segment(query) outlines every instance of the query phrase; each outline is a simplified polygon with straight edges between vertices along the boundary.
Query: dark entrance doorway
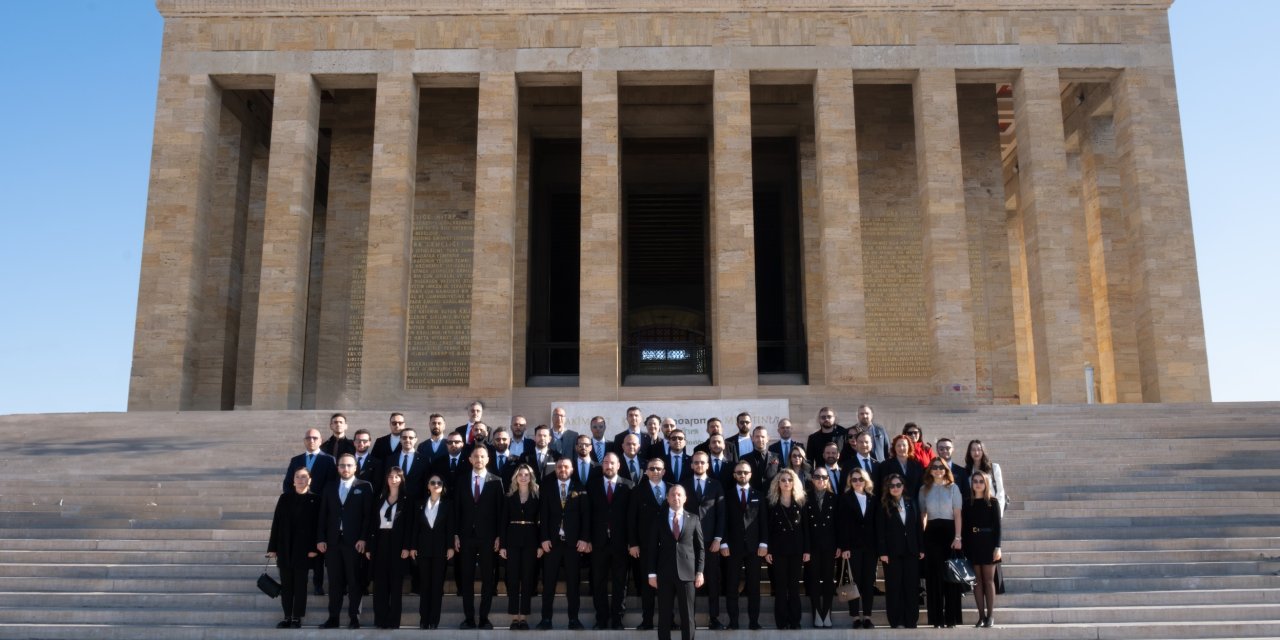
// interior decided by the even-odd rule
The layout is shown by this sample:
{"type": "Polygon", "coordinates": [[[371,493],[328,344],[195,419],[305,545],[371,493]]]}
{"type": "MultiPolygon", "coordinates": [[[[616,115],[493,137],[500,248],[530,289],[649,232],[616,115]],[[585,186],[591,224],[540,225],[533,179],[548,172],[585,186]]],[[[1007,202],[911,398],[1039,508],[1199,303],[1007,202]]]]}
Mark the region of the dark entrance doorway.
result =
{"type": "Polygon", "coordinates": [[[759,137],[752,140],[758,369],[761,384],[807,384],[807,350],[804,326],[804,306],[801,247],[799,159],[796,139],[792,137],[759,137]]]}
{"type": "Polygon", "coordinates": [[[623,327],[623,385],[682,385],[711,383],[710,341],[707,334],[708,248],[708,154],[706,138],[652,138],[623,140],[623,271],[625,275],[623,327]]]}
{"type": "Polygon", "coordinates": [[[580,174],[581,144],[578,139],[533,139],[530,161],[530,202],[529,319],[527,345],[527,380],[532,386],[575,386],[579,370],[580,174]]]}

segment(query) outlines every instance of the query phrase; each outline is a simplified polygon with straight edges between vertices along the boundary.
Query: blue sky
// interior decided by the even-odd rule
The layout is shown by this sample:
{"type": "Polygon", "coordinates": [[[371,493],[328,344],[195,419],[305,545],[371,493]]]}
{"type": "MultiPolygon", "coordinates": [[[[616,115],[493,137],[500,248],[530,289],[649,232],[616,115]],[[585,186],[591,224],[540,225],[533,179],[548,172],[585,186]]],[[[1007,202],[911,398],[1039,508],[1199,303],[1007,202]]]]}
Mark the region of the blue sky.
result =
{"type": "MultiPolygon", "coordinates": [[[[149,0],[47,0],[7,4],[0,26],[0,59],[5,66],[5,99],[0,101],[0,219],[4,249],[0,259],[0,298],[7,306],[0,318],[0,413],[124,410],[126,406],[162,21],[149,0]]],[[[1178,0],[1170,12],[1214,400],[1280,400],[1280,247],[1280,190],[1276,189],[1280,128],[1274,110],[1280,102],[1280,84],[1274,81],[1280,46],[1273,29],[1280,24],[1280,1],[1178,0]]]]}

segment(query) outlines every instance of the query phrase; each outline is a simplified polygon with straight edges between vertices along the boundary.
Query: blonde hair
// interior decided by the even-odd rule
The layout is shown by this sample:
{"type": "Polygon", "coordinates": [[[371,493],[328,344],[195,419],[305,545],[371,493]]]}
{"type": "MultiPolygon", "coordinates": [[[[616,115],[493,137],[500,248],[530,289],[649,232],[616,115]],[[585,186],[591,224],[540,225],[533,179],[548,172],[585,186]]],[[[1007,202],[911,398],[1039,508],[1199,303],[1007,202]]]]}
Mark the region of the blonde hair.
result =
{"type": "Polygon", "coordinates": [[[530,495],[536,499],[539,495],[539,488],[536,475],[530,465],[523,463],[516,467],[512,474],[510,485],[505,495],[510,496],[519,492],[518,486],[517,477],[522,471],[527,471],[530,477],[529,488],[530,495]]]}
{"type": "Polygon", "coordinates": [[[853,491],[854,487],[852,481],[854,477],[862,477],[864,480],[864,493],[871,494],[874,488],[874,482],[868,473],[861,467],[853,467],[846,476],[846,490],[853,491]]]}
{"type": "Polygon", "coordinates": [[[792,482],[791,487],[791,499],[792,503],[798,506],[802,506],[806,500],[806,495],[798,475],[794,470],[788,468],[780,471],[774,478],[770,486],[768,494],[768,500],[771,505],[779,504],[782,497],[780,486],[780,480],[785,476],[790,476],[792,482]]]}
{"type": "Polygon", "coordinates": [[[969,478],[971,491],[970,498],[970,503],[975,503],[980,499],[990,505],[994,501],[993,494],[992,480],[990,475],[985,472],[978,470],[974,470],[969,478]],[[972,491],[972,480],[978,477],[982,477],[984,481],[982,495],[980,496],[972,491]]]}

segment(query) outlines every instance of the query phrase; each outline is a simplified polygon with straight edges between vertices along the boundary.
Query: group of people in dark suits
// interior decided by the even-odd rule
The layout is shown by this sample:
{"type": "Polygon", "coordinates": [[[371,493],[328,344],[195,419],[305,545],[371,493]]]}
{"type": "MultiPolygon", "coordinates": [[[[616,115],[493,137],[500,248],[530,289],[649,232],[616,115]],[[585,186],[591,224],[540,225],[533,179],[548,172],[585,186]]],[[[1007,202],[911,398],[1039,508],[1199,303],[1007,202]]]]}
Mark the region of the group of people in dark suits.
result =
{"type": "MultiPolygon", "coordinates": [[[[317,429],[306,432],[304,453],[292,459],[272,526],[269,554],[278,558],[284,594],[282,627],[299,627],[306,608],[306,571],[321,557],[329,576],[329,615],[321,627],[337,627],[345,595],[350,627],[360,627],[360,601],[372,583],[376,627],[399,628],[402,582],[407,575],[420,598],[419,626],[438,628],[446,569],[452,565],[463,615],[461,629],[488,629],[499,568],[504,567],[511,630],[527,629],[540,574],[542,601],[538,629],[552,629],[556,585],[563,580],[567,629],[582,629],[580,581],[584,569],[589,575],[595,629],[622,629],[626,594],[638,591],[641,605],[639,629],[655,629],[667,639],[678,618],[684,640],[693,637],[694,592],[705,591],[710,629],[740,629],[742,598],[746,599],[746,629],[761,629],[761,578],[767,573],[774,601],[774,624],[780,629],[802,628],[802,593],[808,597],[812,627],[831,627],[836,587],[843,580],[855,583],[862,597],[848,603],[855,628],[870,628],[877,566],[884,570],[886,611],[891,627],[915,627],[919,616],[918,583],[939,558],[926,541],[926,529],[953,528],[957,539],[946,551],[977,549],[979,574],[999,561],[999,515],[991,465],[981,450],[973,470],[950,461],[950,439],[940,440],[935,459],[922,466],[907,435],[890,439],[867,406],[860,407],[856,426],[841,427],[828,407],[818,413],[818,429],[803,442],[792,440],[790,420],[779,422],[776,441],[745,412],[735,417],[738,433],[725,438],[719,418],[707,420],[707,440],[693,449],[674,421],[627,409],[625,430],[608,439],[605,417],[592,418],[589,434],[567,429],[564,409],[554,408],[550,425],[538,425],[529,437],[523,416],[491,430],[483,421],[483,404],[468,406],[469,422],[445,434],[443,416],[431,415],[429,438],[420,438],[399,413],[391,415],[391,432],[375,440],[362,428],[347,445],[331,418],[334,437],[321,445],[317,429]],[[925,509],[955,488],[963,481],[965,500],[956,513],[925,509]],[[962,530],[971,510],[986,526],[962,530]],[[973,494],[968,478],[987,485],[973,494]]],[[[931,603],[930,623],[951,627],[958,618],[940,604],[937,623],[931,603]]],[[[990,620],[994,589],[980,603],[980,623],[990,620]]]]}

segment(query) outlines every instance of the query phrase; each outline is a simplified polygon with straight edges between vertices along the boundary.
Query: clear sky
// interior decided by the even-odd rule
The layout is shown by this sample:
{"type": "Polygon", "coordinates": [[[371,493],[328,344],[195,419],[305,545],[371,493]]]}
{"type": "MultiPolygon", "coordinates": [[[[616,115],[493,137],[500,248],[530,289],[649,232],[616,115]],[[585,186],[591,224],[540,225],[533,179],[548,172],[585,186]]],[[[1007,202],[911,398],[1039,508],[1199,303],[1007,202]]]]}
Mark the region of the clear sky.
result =
{"type": "MultiPolygon", "coordinates": [[[[119,411],[126,407],[162,22],[150,0],[44,0],[8,3],[0,27],[0,61],[5,71],[0,113],[0,240],[0,299],[7,305],[0,318],[0,414],[75,411],[119,411]]],[[[1280,3],[1269,0],[1178,0],[1170,13],[1214,400],[1280,400],[1280,246],[1280,175],[1275,155],[1280,148],[1280,83],[1276,82],[1275,65],[1280,59],[1280,3]]]]}

